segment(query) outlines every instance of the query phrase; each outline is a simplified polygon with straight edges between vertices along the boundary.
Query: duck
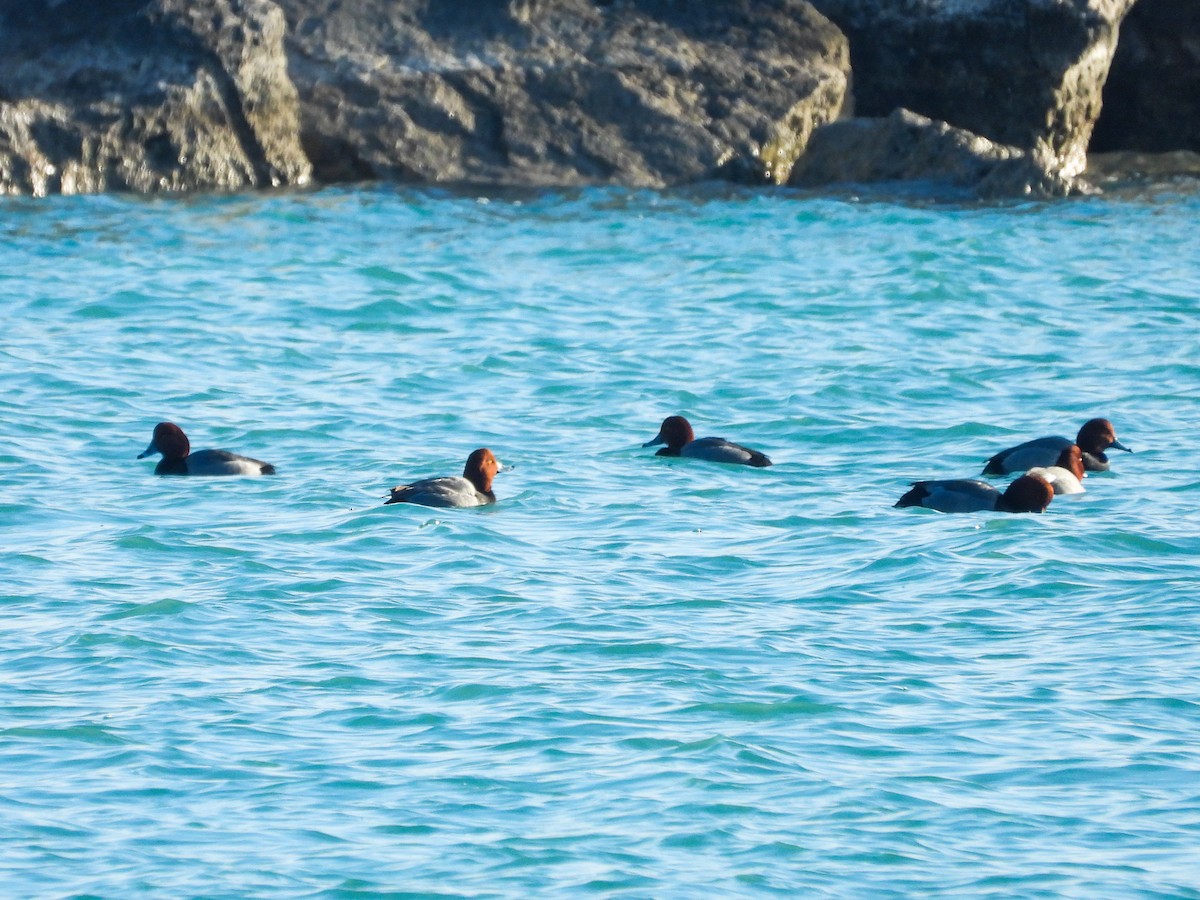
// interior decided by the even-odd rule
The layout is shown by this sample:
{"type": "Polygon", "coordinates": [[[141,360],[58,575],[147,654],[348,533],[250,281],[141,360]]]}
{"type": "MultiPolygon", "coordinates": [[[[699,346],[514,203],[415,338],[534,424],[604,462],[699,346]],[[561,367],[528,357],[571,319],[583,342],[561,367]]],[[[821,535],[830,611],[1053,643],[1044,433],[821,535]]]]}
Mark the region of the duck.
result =
{"type": "Polygon", "coordinates": [[[646,447],[665,444],[655,455],[667,457],[686,457],[724,463],[761,467],[772,466],[772,461],[763,453],[718,437],[695,438],[694,430],[686,418],[675,414],[663,420],[657,436],[641,446],[646,447]]]}
{"type": "Polygon", "coordinates": [[[493,477],[505,468],[489,448],[480,448],[473,451],[467,459],[462,476],[448,476],[420,480],[394,487],[384,505],[399,503],[409,503],[432,507],[451,508],[473,507],[491,504],[497,502],[492,487],[493,477]]]}
{"type": "Polygon", "coordinates": [[[1127,452],[1133,451],[1118,440],[1111,422],[1103,417],[1087,420],[1080,429],[1074,441],[1062,436],[1041,437],[1009,448],[994,455],[986,463],[983,474],[996,475],[1023,472],[1033,467],[1054,466],[1061,452],[1073,444],[1080,448],[1084,467],[1086,471],[1109,471],[1110,463],[1104,451],[1113,448],[1127,452]]]}
{"type": "Polygon", "coordinates": [[[154,470],[156,475],[226,476],[253,475],[275,475],[277,470],[274,465],[224,450],[206,450],[191,452],[189,440],[181,428],[173,422],[160,422],[155,426],[149,446],[136,458],[141,459],[160,453],[162,457],[154,470]]]}
{"type": "Polygon", "coordinates": [[[1085,492],[1082,482],[1085,472],[1080,448],[1073,444],[1062,451],[1055,465],[1046,467],[1035,467],[1028,470],[1025,474],[1043,478],[1050,483],[1056,495],[1080,494],[1085,492]]]}
{"type": "Polygon", "coordinates": [[[1048,480],[1034,475],[1022,475],[1013,481],[1003,493],[989,483],[975,479],[937,480],[914,482],[910,490],[895,503],[896,508],[918,506],[948,513],[957,513],[990,510],[1014,513],[1043,513],[1055,495],[1048,480]]]}

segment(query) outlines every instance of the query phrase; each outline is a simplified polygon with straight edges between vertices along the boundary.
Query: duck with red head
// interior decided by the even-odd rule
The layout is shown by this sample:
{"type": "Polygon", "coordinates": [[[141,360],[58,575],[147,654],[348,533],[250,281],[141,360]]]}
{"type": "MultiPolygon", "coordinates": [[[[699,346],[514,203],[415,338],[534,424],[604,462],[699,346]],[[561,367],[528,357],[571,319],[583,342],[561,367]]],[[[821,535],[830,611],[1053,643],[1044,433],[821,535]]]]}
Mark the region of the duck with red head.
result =
{"type": "Polygon", "coordinates": [[[657,456],[693,458],[725,463],[761,467],[772,466],[771,460],[761,452],[717,437],[695,438],[693,428],[684,416],[670,416],[663,420],[658,436],[642,445],[646,447],[664,444],[657,452],[657,456]]]}
{"type": "Polygon", "coordinates": [[[1062,436],[1049,436],[1035,439],[999,452],[987,461],[983,474],[1005,474],[1025,471],[1034,467],[1055,465],[1061,452],[1074,444],[1080,448],[1084,467],[1087,471],[1108,471],[1111,465],[1104,451],[1112,447],[1127,452],[1133,452],[1118,440],[1112,422],[1103,418],[1096,418],[1088,421],[1081,427],[1074,441],[1062,436]]]}
{"type": "Polygon", "coordinates": [[[1025,474],[1042,478],[1050,483],[1056,495],[1071,494],[1080,494],[1085,492],[1082,482],[1085,472],[1080,448],[1073,444],[1061,452],[1056,465],[1030,468],[1025,474]]]}
{"type": "Polygon", "coordinates": [[[1013,513],[1041,513],[1047,508],[1054,496],[1053,488],[1045,479],[1031,475],[1023,475],[1012,482],[1003,493],[992,485],[975,479],[940,480],[914,482],[912,488],[894,505],[899,508],[917,506],[948,513],[958,513],[991,510],[1013,513]]]}
{"type": "Polygon", "coordinates": [[[155,475],[222,476],[251,475],[276,475],[276,468],[268,463],[222,450],[204,450],[190,453],[190,442],[180,427],[171,422],[161,422],[155,426],[150,444],[137,458],[141,459],[156,454],[161,454],[162,458],[155,468],[155,475]]]}
{"type": "Polygon", "coordinates": [[[396,503],[409,503],[440,508],[471,507],[492,504],[497,501],[492,488],[493,477],[505,468],[488,448],[479,448],[470,454],[461,477],[451,476],[425,479],[393,487],[384,505],[396,503]]]}

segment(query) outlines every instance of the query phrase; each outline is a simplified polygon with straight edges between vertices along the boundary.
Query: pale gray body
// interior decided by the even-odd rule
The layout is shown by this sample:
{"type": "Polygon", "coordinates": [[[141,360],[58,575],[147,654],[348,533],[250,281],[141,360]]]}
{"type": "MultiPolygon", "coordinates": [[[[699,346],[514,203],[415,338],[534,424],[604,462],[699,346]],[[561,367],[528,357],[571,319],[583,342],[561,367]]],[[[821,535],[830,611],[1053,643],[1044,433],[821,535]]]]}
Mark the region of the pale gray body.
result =
{"type": "Polygon", "coordinates": [[[469,479],[459,476],[447,476],[436,478],[426,479],[393,488],[388,503],[412,503],[425,506],[447,508],[469,507],[489,504],[495,502],[494,494],[486,494],[478,490],[469,479]]]}

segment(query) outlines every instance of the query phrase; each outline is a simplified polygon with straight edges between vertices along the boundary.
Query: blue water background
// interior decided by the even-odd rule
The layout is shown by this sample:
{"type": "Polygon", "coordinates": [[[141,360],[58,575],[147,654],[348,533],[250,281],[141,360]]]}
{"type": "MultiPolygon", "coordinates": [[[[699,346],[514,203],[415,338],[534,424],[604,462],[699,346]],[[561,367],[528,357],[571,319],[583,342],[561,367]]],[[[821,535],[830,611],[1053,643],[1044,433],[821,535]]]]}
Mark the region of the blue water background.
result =
{"type": "Polygon", "coordinates": [[[6,200],[0,208],[0,663],[0,878],[10,896],[187,897],[549,896],[1200,897],[1200,478],[1195,467],[1200,395],[1200,194],[1178,186],[1124,196],[980,206],[900,198],[715,190],[661,194],[612,190],[494,195],[370,187],[260,196],[6,200]],[[990,453],[1029,436],[1073,432],[1091,416],[1107,415],[1133,452],[1040,516],[961,515],[891,508],[913,478],[975,476],[990,453]],[[225,447],[275,463],[275,479],[159,479],[139,454],[162,419],[179,422],[196,448],[225,447]],[[444,511],[380,504],[391,484],[458,471],[478,445],[514,467],[497,478],[495,508],[444,511]],[[764,471],[658,458],[640,447],[673,414],[767,452],[777,465],[764,471]]]}

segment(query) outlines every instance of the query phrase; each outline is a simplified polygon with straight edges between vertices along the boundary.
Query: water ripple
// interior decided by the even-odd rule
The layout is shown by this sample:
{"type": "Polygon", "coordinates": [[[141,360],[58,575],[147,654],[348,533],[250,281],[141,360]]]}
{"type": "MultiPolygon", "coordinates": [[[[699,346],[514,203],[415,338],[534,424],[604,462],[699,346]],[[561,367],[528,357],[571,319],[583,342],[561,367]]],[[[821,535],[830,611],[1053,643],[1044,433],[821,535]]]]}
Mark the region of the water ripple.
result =
{"type": "Polygon", "coordinates": [[[1200,377],[1191,326],[1200,278],[1196,195],[968,207],[710,189],[666,194],[596,190],[500,195],[365,188],[247,197],[5,200],[0,287],[8,317],[0,436],[4,659],[5,884],[22,895],[522,896],[586,892],[634,896],[873,896],[1194,896],[1197,748],[1197,481],[1173,449],[1191,446],[1200,377]],[[948,516],[891,506],[915,478],[976,476],[991,453],[1028,436],[1064,432],[1102,413],[1135,450],[1040,516],[948,516]],[[180,421],[197,447],[226,447],[275,462],[274,479],[158,479],[138,454],[161,419],[180,421]],[[398,480],[459,472],[469,451],[485,444],[515,467],[497,478],[495,508],[445,511],[381,504],[398,480]],[[764,449],[777,464],[761,472],[657,458],[640,446],[676,411],[698,427],[764,449]]]}

